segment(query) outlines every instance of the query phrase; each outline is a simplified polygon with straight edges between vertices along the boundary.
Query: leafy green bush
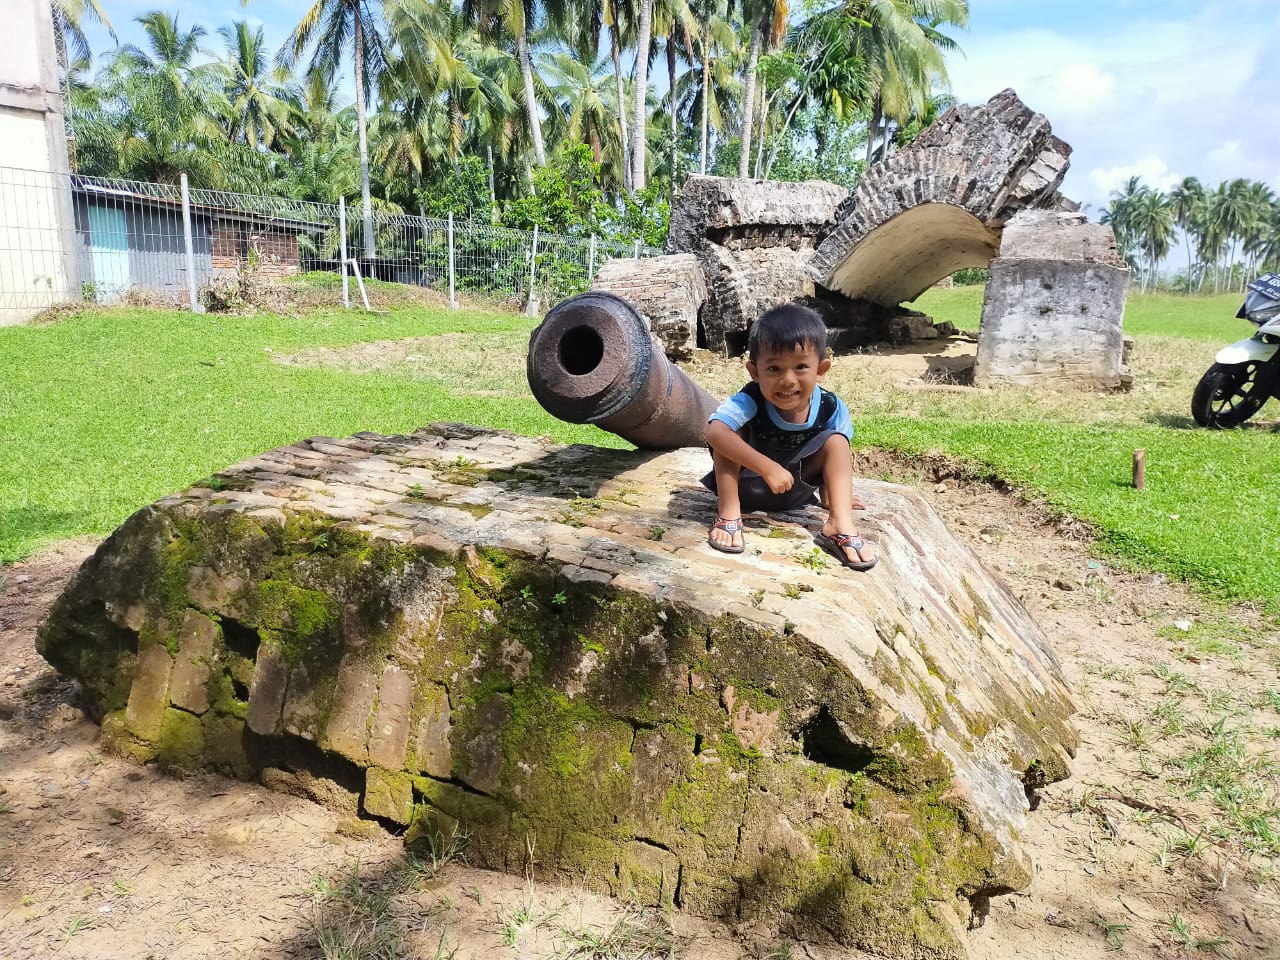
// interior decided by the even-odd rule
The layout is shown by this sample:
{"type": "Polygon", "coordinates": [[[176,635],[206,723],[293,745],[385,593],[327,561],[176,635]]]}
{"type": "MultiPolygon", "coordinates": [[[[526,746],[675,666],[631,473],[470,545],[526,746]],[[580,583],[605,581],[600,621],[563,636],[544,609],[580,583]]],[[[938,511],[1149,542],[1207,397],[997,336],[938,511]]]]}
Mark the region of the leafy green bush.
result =
{"type": "Polygon", "coordinates": [[[985,268],[963,268],[956,271],[952,276],[953,284],[960,286],[970,286],[983,285],[987,282],[988,276],[988,270],[985,268]]]}

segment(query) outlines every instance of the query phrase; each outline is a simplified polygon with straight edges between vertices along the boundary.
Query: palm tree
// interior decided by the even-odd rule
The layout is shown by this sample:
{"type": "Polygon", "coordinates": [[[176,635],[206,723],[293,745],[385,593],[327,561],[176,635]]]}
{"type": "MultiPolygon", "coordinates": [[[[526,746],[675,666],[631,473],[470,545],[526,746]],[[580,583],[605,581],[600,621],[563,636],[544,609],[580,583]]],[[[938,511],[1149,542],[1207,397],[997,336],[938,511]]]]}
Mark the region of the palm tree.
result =
{"type": "Polygon", "coordinates": [[[1116,241],[1118,250],[1129,265],[1137,270],[1136,252],[1137,240],[1133,222],[1133,211],[1138,197],[1143,191],[1148,189],[1137,176],[1131,176],[1121,190],[1112,192],[1108,208],[1101,214],[1100,223],[1111,225],[1116,241]]]}
{"type": "Polygon", "coordinates": [[[174,182],[186,172],[197,185],[218,186],[226,182],[226,133],[215,118],[225,114],[226,106],[209,65],[195,65],[205,31],[198,25],[184,32],[176,19],[161,11],[152,11],[138,18],[147,37],[145,49],[132,44],[122,48],[109,60],[104,76],[105,109],[113,116],[117,129],[115,166],[120,175],[163,182],[174,182]]]}
{"type": "Polygon", "coordinates": [[[288,134],[291,121],[292,95],[286,88],[287,74],[279,68],[271,70],[266,56],[263,28],[251,29],[245,21],[237,21],[232,26],[219,28],[218,33],[223,38],[227,55],[219,65],[223,78],[223,89],[229,105],[230,138],[252,147],[273,148],[280,137],[288,134]]]}
{"type": "Polygon", "coordinates": [[[562,105],[566,117],[565,137],[571,143],[586,142],[589,146],[595,163],[603,166],[607,164],[620,175],[623,158],[621,154],[617,124],[611,103],[613,78],[607,64],[602,60],[588,66],[572,56],[562,53],[552,53],[542,58],[542,73],[547,77],[550,88],[562,105]]]}
{"type": "MultiPolygon", "coordinates": [[[[1225,264],[1229,280],[1235,261],[1235,253],[1241,235],[1252,217],[1248,180],[1236,179],[1229,182],[1222,182],[1217,189],[1208,195],[1205,216],[1209,234],[1212,239],[1215,265],[1225,256],[1225,264]]],[[[1219,290],[1221,278],[1220,270],[1215,269],[1215,294],[1219,290]]]]}
{"type": "Polygon", "coordinates": [[[740,92],[740,83],[734,67],[737,50],[737,34],[726,16],[724,0],[711,0],[711,5],[701,8],[708,15],[700,18],[700,29],[695,38],[698,63],[677,80],[677,108],[690,124],[696,123],[700,133],[699,173],[705,175],[708,171],[710,134],[713,130],[719,135],[726,127],[740,92]]]}
{"type": "Polygon", "coordinates": [[[667,65],[668,93],[667,97],[670,147],[669,163],[671,172],[670,191],[673,198],[677,189],[676,174],[680,138],[676,110],[677,68],[678,60],[683,59],[688,63],[693,63],[694,51],[694,36],[700,27],[689,0],[658,0],[654,14],[658,33],[662,36],[667,65]]]}
{"type": "Polygon", "coordinates": [[[638,191],[644,189],[647,162],[648,80],[647,75],[653,17],[654,0],[638,0],[634,103],[631,144],[632,158],[632,191],[638,191]]]}
{"type": "Polygon", "coordinates": [[[748,53],[743,76],[742,122],[741,127],[741,148],[738,176],[745,179],[749,172],[750,150],[754,117],[758,65],[762,48],[769,50],[775,48],[786,35],[789,12],[787,0],[744,0],[744,19],[748,35],[748,53]]]}
{"type": "MultiPolygon", "coordinates": [[[[940,26],[968,26],[968,0],[871,0],[863,4],[845,0],[836,10],[843,16],[844,28],[852,31],[851,52],[866,63],[870,113],[866,161],[869,166],[876,155],[876,141],[883,122],[892,120],[901,123],[922,114],[935,86],[946,87],[947,76],[943,54],[956,49],[956,42],[938,30],[940,26]]],[[[879,153],[887,154],[887,142],[879,153]]]]}
{"type": "Polygon", "coordinates": [[[1270,228],[1275,196],[1270,187],[1262,182],[1249,182],[1246,191],[1248,200],[1249,214],[1241,229],[1242,250],[1248,258],[1241,280],[1242,289],[1255,272],[1259,261],[1259,251],[1264,248],[1266,236],[1270,228]]]}
{"type": "Polygon", "coordinates": [[[60,67],[65,75],[71,64],[77,61],[91,62],[91,54],[88,43],[83,31],[85,21],[96,21],[106,27],[113,40],[116,36],[113,25],[98,0],[52,0],[52,14],[60,67]]]}
{"type": "Polygon", "coordinates": [[[481,39],[489,42],[506,35],[514,39],[522,83],[528,129],[533,145],[535,161],[538,166],[546,166],[546,157],[533,68],[530,37],[537,13],[536,0],[463,0],[462,9],[465,18],[476,25],[481,39]]]}
{"type": "Polygon", "coordinates": [[[1192,228],[1199,207],[1204,204],[1204,188],[1196,177],[1186,177],[1170,191],[1169,201],[1175,222],[1182,231],[1184,242],[1187,248],[1188,265],[1187,276],[1187,293],[1192,292],[1193,257],[1192,228]]]}
{"type": "Polygon", "coordinates": [[[1158,191],[1144,187],[1133,199],[1131,208],[1128,213],[1128,222],[1133,235],[1147,256],[1147,268],[1143,273],[1141,288],[1145,293],[1149,279],[1152,291],[1157,286],[1157,265],[1168,253],[1175,222],[1174,213],[1166,197],[1158,191]]]}
{"type": "Polygon", "coordinates": [[[385,52],[378,21],[369,0],[316,0],[297,25],[277,55],[277,62],[285,69],[293,69],[310,48],[312,52],[307,64],[307,72],[335,73],[350,47],[353,62],[356,112],[359,144],[364,253],[370,259],[376,254],[369,180],[369,157],[365,99],[370,87],[370,75],[379,75],[384,68],[385,52]]]}

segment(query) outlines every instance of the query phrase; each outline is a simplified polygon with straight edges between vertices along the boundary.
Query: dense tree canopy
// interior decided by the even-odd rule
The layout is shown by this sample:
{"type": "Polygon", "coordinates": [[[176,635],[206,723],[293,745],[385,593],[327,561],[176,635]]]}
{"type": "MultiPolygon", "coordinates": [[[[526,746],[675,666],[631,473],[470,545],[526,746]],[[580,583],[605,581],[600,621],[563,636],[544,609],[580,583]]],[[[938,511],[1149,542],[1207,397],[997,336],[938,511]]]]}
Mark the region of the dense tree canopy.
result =
{"type": "Polygon", "coordinates": [[[1280,202],[1267,184],[1239,179],[1222,182],[1210,190],[1193,177],[1186,177],[1166,194],[1142,183],[1139,177],[1131,177],[1121,190],[1115,191],[1102,219],[1113,227],[1119,248],[1136,273],[1141,290],[1154,289],[1161,280],[1160,265],[1167,258],[1180,232],[1187,254],[1186,270],[1176,275],[1173,286],[1190,292],[1240,289],[1259,272],[1280,270],[1280,202]]]}
{"type": "Polygon", "coordinates": [[[93,73],[80,24],[103,14],[95,0],[54,0],[55,22],[66,43],[75,164],[84,173],[163,181],[185,174],[197,186],[329,200],[359,192],[366,219],[375,199],[404,210],[439,209],[437,195],[449,196],[497,219],[538,193],[538,171],[578,144],[589,148],[593,188],[618,212],[637,195],[668,200],[688,172],[713,170],[770,178],[825,176],[852,185],[861,171],[868,130],[884,116],[917,130],[936,116],[936,96],[946,85],[944,54],[955,46],[940,30],[967,21],[965,0],[840,0],[832,7],[758,0],[313,0],[279,51],[266,49],[262,30],[242,21],[207,29],[157,9],[140,16],[147,43],[103,51],[93,73]],[[486,198],[458,186],[468,160],[481,162],[486,198]],[[339,90],[354,91],[354,105],[337,102],[339,90]]]}

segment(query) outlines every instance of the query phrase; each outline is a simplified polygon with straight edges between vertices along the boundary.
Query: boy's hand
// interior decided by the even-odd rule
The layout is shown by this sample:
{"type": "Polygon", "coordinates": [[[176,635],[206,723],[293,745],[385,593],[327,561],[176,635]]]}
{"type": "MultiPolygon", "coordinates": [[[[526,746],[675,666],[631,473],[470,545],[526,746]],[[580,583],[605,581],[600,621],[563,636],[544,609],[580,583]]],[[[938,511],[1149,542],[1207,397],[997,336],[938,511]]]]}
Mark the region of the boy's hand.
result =
{"type": "Polygon", "coordinates": [[[791,489],[794,483],[794,477],[792,473],[775,462],[771,462],[769,466],[760,473],[772,493],[781,494],[791,489]]]}

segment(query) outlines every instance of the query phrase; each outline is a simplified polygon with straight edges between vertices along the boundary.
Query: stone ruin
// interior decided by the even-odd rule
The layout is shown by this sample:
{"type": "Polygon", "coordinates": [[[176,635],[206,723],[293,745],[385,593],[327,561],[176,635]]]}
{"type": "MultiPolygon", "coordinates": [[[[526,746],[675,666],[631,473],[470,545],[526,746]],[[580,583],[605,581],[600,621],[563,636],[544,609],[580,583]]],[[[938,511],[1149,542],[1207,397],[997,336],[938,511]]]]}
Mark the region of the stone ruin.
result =
{"type": "Polygon", "coordinates": [[[731,356],[742,352],[754,318],[777,303],[796,298],[818,309],[832,331],[832,346],[839,352],[870,344],[936,338],[956,331],[900,306],[964,267],[991,267],[979,336],[978,381],[1124,386],[1130,381],[1120,348],[1128,271],[1109,228],[1069,216],[1079,207],[1057,191],[1068,168],[1070,147],[1053,134],[1049,122],[1006,89],[983,105],[953,107],[910,146],[867,171],[852,194],[829,182],[789,183],[690,176],[672,214],[667,257],[614,261],[603,266],[592,287],[624,295],[647,318],[672,359],[685,359],[696,344],[731,356]],[[1048,307],[1026,340],[1025,300],[1039,270],[1045,279],[1032,310],[1048,307]],[[1012,234],[1006,228],[1024,211],[1046,214],[1019,220],[1012,234]]]}
{"type": "Polygon", "coordinates": [[[1023,836],[1030,792],[1065,775],[1075,744],[1071,700],[1045,636],[1017,601],[942,524],[920,494],[907,487],[860,480],[867,529],[883,559],[872,573],[854,576],[814,554],[810,535],[823,519],[814,508],[748,524],[750,552],[730,559],[705,547],[714,498],[690,479],[706,468],[706,452],[691,448],[659,454],[549,445],[504,433],[440,424],[411,436],[314,439],[262,454],[139,511],[100,546],[57,602],[39,636],[40,653],[79,682],[110,749],[178,771],[209,769],[291,790],[405,830],[410,843],[464,829],[473,864],[562,880],[692,913],[776,924],[783,936],[835,941],[894,958],[964,957],[966,925],[989,897],[1025,887],[1032,874],[1023,836]]]}

